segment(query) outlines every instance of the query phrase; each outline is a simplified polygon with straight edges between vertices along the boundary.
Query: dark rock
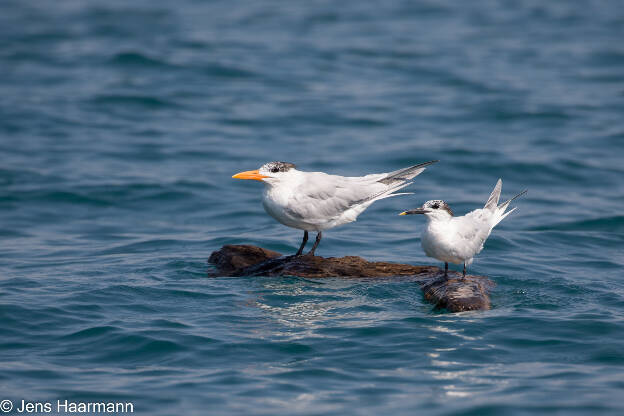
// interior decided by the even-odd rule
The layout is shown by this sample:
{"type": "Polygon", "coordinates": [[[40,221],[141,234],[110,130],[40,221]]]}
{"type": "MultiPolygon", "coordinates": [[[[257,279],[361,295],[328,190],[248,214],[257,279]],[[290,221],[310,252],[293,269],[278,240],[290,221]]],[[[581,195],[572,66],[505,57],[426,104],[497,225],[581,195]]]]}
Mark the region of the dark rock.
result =
{"type": "Polygon", "coordinates": [[[238,273],[253,265],[259,265],[267,260],[280,257],[281,253],[250,245],[225,245],[219,250],[212,253],[207,262],[214,264],[221,275],[232,276],[236,276],[245,275],[238,273]]]}
{"type": "Polygon", "coordinates": [[[309,278],[338,277],[370,277],[409,276],[415,278],[419,283],[427,300],[434,304],[438,308],[444,308],[452,312],[487,309],[490,307],[489,292],[495,283],[484,277],[468,275],[463,281],[460,274],[449,272],[449,279],[445,278],[441,269],[433,266],[420,266],[383,262],[369,262],[360,257],[354,256],[324,258],[319,256],[283,256],[277,252],[250,245],[225,245],[219,250],[212,253],[208,261],[216,266],[215,276],[295,276],[309,278]]]}
{"type": "Polygon", "coordinates": [[[446,309],[451,312],[459,312],[473,310],[485,310],[490,309],[489,291],[496,285],[486,277],[482,276],[474,276],[468,275],[463,279],[461,273],[449,272],[446,278],[441,271],[438,275],[426,279],[419,284],[424,293],[425,299],[434,304],[437,308],[446,309]]]}
{"type": "Polygon", "coordinates": [[[219,275],[236,276],[294,276],[311,278],[334,277],[375,277],[429,275],[439,272],[438,268],[430,266],[419,266],[382,262],[369,262],[360,257],[354,256],[324,258],[319,256],[304,255],[300,256],[283,256],[279,253],[254,246],[246,245],[225,245],[219,250],[212,253],[208,261],[216,266],[219,275]]]}

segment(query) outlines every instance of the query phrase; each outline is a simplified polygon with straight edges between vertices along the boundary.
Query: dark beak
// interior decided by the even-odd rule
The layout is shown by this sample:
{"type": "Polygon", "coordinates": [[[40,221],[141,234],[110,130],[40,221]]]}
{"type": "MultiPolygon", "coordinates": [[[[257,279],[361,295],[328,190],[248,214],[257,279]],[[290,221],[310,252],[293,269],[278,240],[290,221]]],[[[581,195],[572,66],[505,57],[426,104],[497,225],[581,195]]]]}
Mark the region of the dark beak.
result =
{"type": "Polygon", "coordinates": [[[405,211],[399,214],[400,215],[405,215],[420,214],[424,214],[428,212],[427,210],[421,208],[417,208],[417,209],[405,211]]]}

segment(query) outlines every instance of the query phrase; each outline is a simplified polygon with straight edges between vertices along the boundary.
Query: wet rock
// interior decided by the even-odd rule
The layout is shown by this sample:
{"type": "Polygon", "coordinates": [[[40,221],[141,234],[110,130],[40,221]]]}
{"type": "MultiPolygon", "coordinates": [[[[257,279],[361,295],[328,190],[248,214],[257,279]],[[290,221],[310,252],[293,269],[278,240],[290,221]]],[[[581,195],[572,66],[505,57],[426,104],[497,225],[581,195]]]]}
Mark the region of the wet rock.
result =
{"type": "Polygon", "coordinates": [[[260,264],[268,260],[280,257],[283,255],[274,251],[251,245],[225,245],[219,250],[212,253],[207,262],[214,264],[221,275],[230,276],[241,276],[246,274],[240,272],[251,266],[260,264]]]}
{"type": "Polygon", "coordinates": [[[251,245],[227,245],[212,253],[208,261],[216,266],[219,275],[236,276],[294,276],[312,278],[335,277],[375,277],[429,275],[439,272],[438,268],[431,266],[416,266],[404,264],[381,262],[370,262],[360,257],[354,256],[348,256],[339,258],[333,257],[328,258],[307,255],[299,256],[283,256],[279,253],[251,245]]]}
{"type": "Polygon", "coordinates": [[[432,303],[439,309],[446,309],[451,312],[459,312],[473,310],[485,310],[490,309],[490,301],[489,292],[495,286],[494,282],[483,276],[477,276],[467,275],[464,280],[461,273],[449,272],[446,278],[441,270],[437,275],[427,278],[419,283],[423,291],[425,299],[432,303]]]}
{"type": "Polygon", "coordinates": [[[463,281],[460,274],[449,272],[449,279],[445,278],[442,271],[436,266],[417,266],[405,264],[382,262],[370,262],[360,257],[354,256],[324,258],[319,256],[284,256],[277,252],[250,245],[226,245],[212,253],[208,261],[216,266],[215,276],[295,276],[309,278],[340,277],[350,278],[369,277],[408,276],[417,279],[424,293],[425,298],[439,308],[444,308],[452,312],[487,309],[490,307],[489,292],[494,285],[488,278],[476,276],[467,276],[463,281]]]}

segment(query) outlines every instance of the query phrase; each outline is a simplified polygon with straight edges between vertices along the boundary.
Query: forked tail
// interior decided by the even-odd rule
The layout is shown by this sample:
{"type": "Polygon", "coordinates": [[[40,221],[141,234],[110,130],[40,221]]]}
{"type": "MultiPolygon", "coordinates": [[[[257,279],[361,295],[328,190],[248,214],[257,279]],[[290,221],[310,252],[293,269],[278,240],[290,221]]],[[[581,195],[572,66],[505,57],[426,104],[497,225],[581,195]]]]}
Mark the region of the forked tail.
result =
{"type": "Polygon", "coordinates": [[[502,186],[502,180],[498,179],[497,183],[489,198],[484,207],[484,209],[494,211],[495,213],[493,227],[501,221],[507,216],[517,209],[517,206],[507,212],[506,211],[510,203],[517,198],[527,193],[526,189],[521,192],[500,205],[498,203],[500,197],[502,186]]]}

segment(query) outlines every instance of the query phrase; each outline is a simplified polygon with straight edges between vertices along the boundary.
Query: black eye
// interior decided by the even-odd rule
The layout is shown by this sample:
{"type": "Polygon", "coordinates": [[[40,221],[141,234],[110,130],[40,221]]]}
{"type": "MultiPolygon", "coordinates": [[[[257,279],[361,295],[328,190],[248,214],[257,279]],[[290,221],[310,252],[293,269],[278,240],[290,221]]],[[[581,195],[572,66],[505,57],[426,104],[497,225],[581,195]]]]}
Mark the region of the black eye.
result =
{"type": "Polygon", "coordinates": [[[279,168],[275,167],[274,166],[271,170],[272,173],[276,173],[279,172],[279,168]]]}
{"type": "Polygon", "coordinates": [[[437,209],[439,208],[439,204],[437,203],[433,204],[432,207],[433,209],[437,209]]]}

